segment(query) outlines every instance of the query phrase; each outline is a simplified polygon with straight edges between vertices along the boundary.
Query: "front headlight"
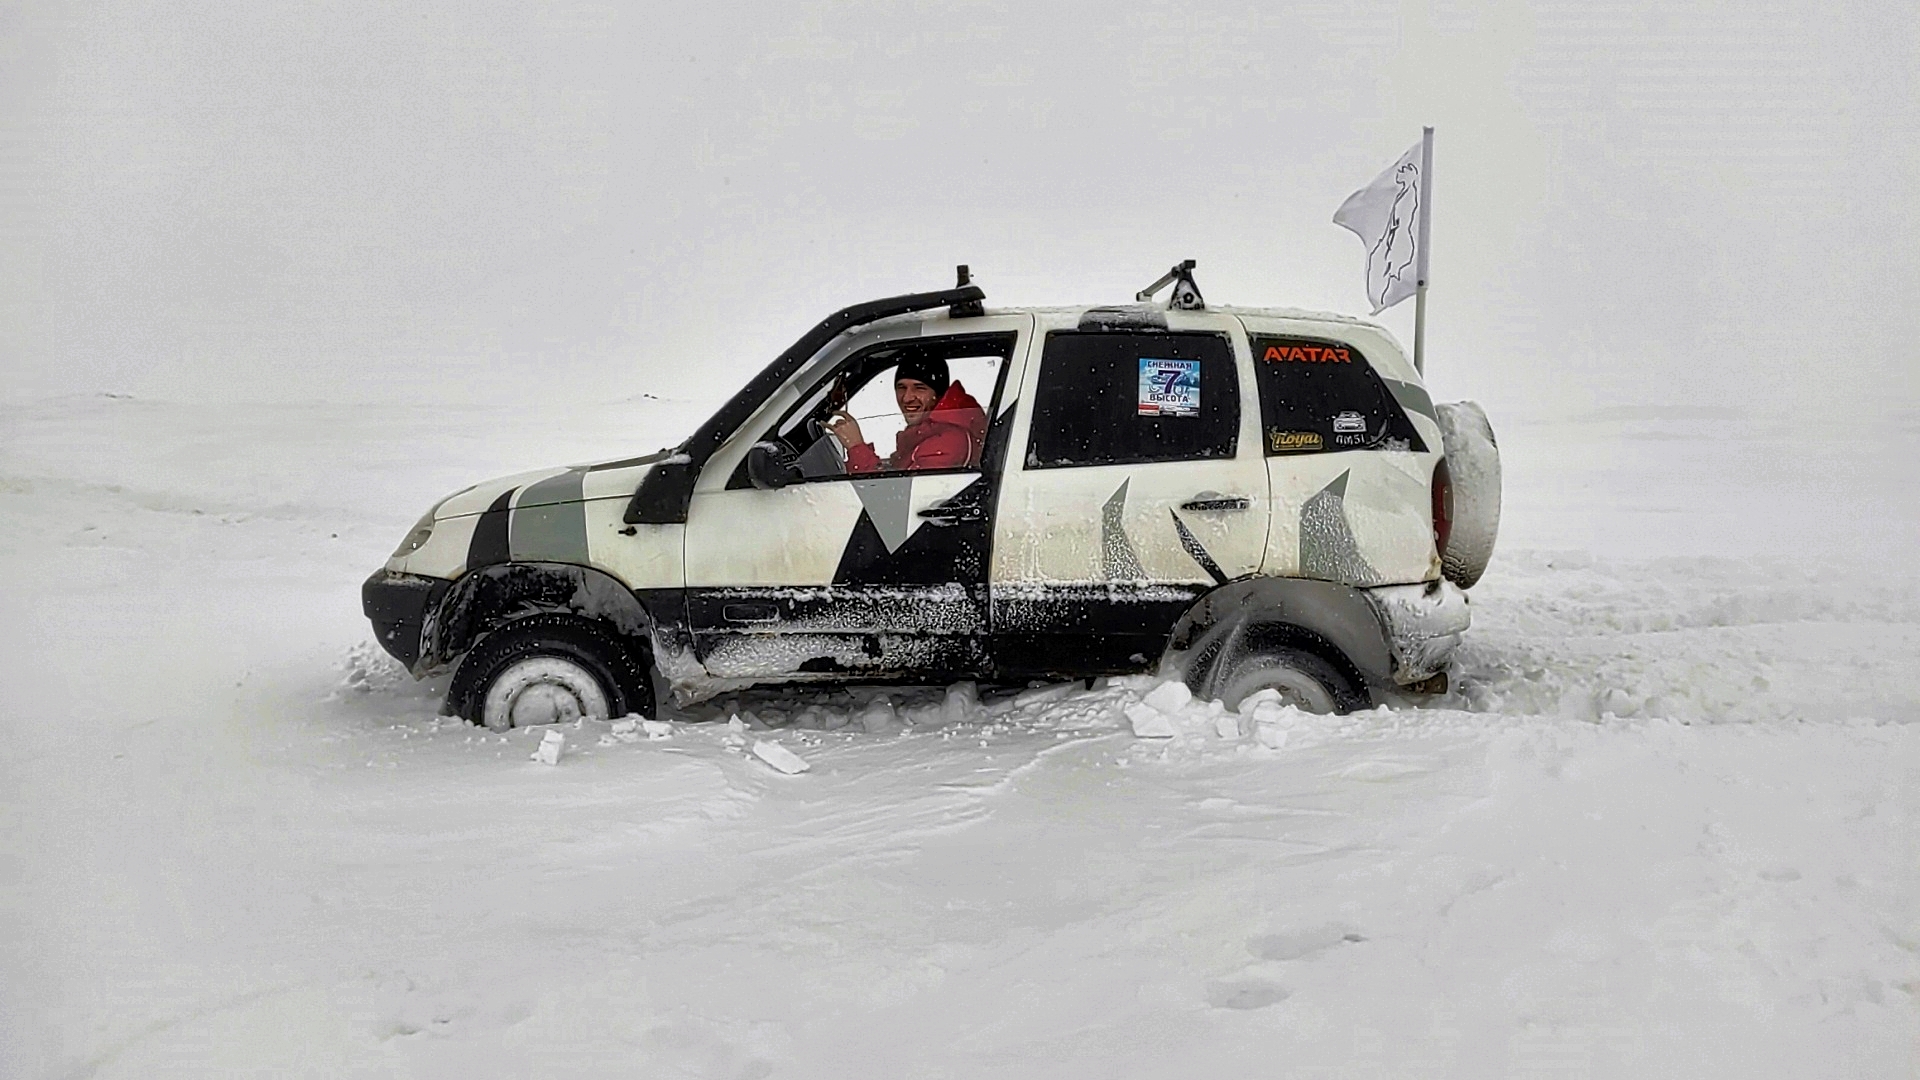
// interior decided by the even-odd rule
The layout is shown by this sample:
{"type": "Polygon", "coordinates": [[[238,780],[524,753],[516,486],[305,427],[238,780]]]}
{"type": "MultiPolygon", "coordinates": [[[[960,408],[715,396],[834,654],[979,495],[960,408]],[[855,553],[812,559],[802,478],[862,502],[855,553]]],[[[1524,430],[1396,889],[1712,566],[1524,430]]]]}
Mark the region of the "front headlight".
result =
{"type": "Polygon", "coordinates": [[[434,524],[434,511],[430,510],[419,521],[393,553],[393,558],[403,557],[421,548],[430,538],[434,524]]]}

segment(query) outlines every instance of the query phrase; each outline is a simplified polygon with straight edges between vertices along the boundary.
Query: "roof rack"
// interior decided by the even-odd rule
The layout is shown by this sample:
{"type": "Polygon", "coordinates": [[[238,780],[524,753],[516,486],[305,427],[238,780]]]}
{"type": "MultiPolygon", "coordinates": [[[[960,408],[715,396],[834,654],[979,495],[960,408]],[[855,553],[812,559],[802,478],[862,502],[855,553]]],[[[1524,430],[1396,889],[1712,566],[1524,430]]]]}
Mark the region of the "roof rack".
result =
{"type": "Polygon", "coordinates": [[[1175,265],[1164,275],[1154,283],[1136,294],[1136,301],[1143,302],[1152,300],[1154,294],[1169,284],[1175,285],[1167,301],[1168,310],[1205,310],[1205,304],[1192,275],[1197,262],[1191,258],[1175,265]]]}
{"type": "MultiPolygon", "coordinates": [[[[949,318],[977,317],[984,315],[983,292],[980,297],[956,302],[949,307],[949,318]]],[[[970,270],[968,264],[958,264],[956,268],[956,289],[964,289],[972,286],[970,270]]],[[[976,287],[975,292],[981,292],[976,287]]]]}

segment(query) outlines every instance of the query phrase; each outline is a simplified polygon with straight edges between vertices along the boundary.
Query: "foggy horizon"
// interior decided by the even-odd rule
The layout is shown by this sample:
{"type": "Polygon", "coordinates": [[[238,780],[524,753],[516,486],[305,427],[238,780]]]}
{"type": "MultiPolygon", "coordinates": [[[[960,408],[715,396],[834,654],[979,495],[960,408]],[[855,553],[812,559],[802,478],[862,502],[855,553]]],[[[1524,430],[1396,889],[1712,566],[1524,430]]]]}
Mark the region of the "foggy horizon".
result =
{"type": "MultiPolygon", "coordinates": [[[[119,4],[83,11],[34,4],[8,17],[5,113],[10,170],[0,325],[11,398],[100,391],[186,400],[460,402],[611,399],[643,393],[716,401],[831,310],[879,296],[948,286],[954,263],[969,263],[993,306],[1124,302],[1176,260],[1192,257],[1209,303],[1366,312],[1360,244],[1330,220],[1335,207],[1433,125],[1436,136],[1429,368],[1436,396],[1483,399],[1497,418],[1636,404],[1839,413],[1914,409],[1920,204],[1920,10],[1895,6],[1466,4],[1347,5],[1268,15],[1224,6],[1053,6],[1029,14],[959,3],[906,11],[839,4],[648,15],[588,4],[548,9],[257,8],[218,3],[164,16],[119,4]]],[[[1410,348],[1412,303],[1379,317],[1410,348]]]]}

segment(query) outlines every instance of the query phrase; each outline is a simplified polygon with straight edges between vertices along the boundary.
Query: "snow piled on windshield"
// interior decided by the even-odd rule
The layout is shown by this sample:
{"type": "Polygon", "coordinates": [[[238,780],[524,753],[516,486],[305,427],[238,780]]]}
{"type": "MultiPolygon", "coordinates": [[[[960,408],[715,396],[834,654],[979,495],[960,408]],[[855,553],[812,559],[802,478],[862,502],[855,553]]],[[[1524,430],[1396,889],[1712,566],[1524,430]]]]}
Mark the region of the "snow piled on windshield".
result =
{"type": "Polygon", "coordinates": [[[1445,698],[1323,718],[1259,698],[1232,713],[1147,677],[1033,687],[950,686],[726,692],[661,721],[566,724],[552,765],[532,759],[546,731],[487,732],[438,713],[445,680],[414,682],[371,643],[357,588],[423,508],[448,489],[544,460],[608,460],[683,434],[699,417],[665,401],[450,416],[432,408],[287,406],[248,411],[108,397],[9,405],[0,419],[0,597],[6,631],[0,898],[7,975],[0,987],[0,1076],[286,1075],[787,1077],[1224,1075],[1889,1076],[1911,1073],[1920,1039],[1920,573],[1912,562],[1920,505],[1905,474],[1920,444],[1910,419],[1810,438],[1783,452],[1771,417],[1699,424],[1659,411],[1527,423],[1495,415],[1507,471],[1506,522],[1445,698]]]}

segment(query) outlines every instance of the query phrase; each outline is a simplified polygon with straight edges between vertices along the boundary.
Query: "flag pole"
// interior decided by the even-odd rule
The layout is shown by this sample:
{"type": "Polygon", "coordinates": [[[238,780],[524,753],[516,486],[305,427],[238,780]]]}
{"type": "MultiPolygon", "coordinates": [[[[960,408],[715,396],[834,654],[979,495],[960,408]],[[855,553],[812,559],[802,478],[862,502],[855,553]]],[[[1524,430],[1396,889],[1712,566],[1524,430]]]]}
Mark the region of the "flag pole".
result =
{"type": "Polygon", "coordinates": [[[1423,281],[1417,284],[1416,299],[1413,362],[1418,374],[1424,375],[1424,347],[1427,285],[1423,281]]]}
{"type": "Polygon", "coordinates": [[[1429,232],[1432,204],[1432,163],[1434,128],[1426,125],[1423,129],[1419,205],[1418,268],[1417,276],[1414,342],[1414,365],[1418,374],[1424,376],[1424,349],[1426,304],[1429,274],[1428,265],[1429,232]]]}

